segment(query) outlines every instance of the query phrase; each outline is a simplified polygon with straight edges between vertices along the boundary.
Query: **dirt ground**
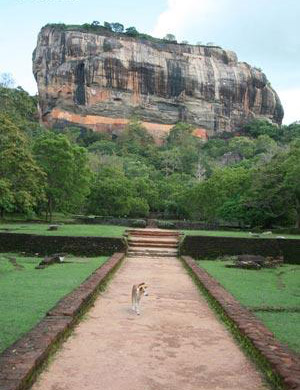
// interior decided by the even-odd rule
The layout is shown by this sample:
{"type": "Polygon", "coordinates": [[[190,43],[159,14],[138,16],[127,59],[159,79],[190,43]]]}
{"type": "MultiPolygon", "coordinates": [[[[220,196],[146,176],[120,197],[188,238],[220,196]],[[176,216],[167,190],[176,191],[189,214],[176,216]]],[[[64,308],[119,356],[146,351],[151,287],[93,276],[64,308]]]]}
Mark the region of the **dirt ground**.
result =
{"type": "Polygon", "coordinates": [[[48,367],[41,375],[31,390],[161,390],[213,390],[257,390],[266,389],[260,375],[240,350],[222,324],[220,324],[177,258],[159,258],[133,257],[126,259],[109,284],[105,292],[96,300],[95,304],[54,357],[48,367]],[[132,285],[146,281],[149,285],[149,297],[142,297],[140,317],[131,310],[130,298],[132,285]]]}

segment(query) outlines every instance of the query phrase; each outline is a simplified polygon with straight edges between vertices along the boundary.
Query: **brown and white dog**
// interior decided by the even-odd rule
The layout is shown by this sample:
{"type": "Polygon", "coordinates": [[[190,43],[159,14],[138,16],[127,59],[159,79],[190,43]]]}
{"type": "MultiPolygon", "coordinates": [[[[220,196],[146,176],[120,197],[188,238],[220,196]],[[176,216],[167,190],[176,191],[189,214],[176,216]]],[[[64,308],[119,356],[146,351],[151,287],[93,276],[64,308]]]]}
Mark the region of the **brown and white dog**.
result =
{"type": "Polygon", "coordinates": [[[144,282],[137,285],[134,285],[132,289],[132,308],[136,313],[138,315],[140,314],[139,307],[139,303],[142,296],[142,295],[147,296],[148,296],[148,294],[147,290],[148,286],[144,282]]]}

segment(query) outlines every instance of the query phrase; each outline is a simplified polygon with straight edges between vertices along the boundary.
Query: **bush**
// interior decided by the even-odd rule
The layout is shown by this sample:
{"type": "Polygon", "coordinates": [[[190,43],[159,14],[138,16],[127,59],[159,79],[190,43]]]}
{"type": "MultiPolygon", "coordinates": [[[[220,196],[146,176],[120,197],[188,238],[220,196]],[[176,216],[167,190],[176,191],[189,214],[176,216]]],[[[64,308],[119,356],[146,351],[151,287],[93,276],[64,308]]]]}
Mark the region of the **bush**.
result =
{"type": "Polygon", "coordinates": [[[250,230],[254,233],[261,233],[263,230],[261,226],[256,226],[254,227],[250,230]]]}
{"type": "Polygon", "coordinates": [[[175,229],[176,227],[176,226],[173,222],[165,221],[157,221],[157,224],[158,228],[167,229],[175,229]]]}
{"type": "Polygon", "coordinates": [[[138,227],[145,228],[147,224],[146,221],[147,220],[137,219],[136,220],[132,220],[131,223],[131,227],[138,227]]]}
{"type": "Polygon", "coordinates": [[[129,201],[129,205],[130,209],[129,216],[132,217],[136,218],[137,217],[147,217],[149,213],[149,206],[146,200],[142,198],[130,198],[129,201]]]}
{"type": "Polygon", "coordinates": [[[289,227],[285,228],[278,228],[273,230],[273,233],[278,234],[300,234],[300,228],[295,228],[297,227],[288,228],[289,227]]]}

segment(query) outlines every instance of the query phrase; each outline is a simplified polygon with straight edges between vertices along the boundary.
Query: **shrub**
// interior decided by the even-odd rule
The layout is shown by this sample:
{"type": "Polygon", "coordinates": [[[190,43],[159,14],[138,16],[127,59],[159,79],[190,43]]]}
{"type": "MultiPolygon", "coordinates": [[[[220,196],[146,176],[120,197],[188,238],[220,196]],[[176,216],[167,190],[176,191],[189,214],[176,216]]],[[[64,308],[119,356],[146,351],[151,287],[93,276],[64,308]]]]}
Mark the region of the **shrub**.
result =
{"type": "Polygon", "coordinates": [[[132,220],[131,223],[131,227],[138,227],[145,228],[147,224],[146,221],[147,220],[137,219],[136,220],[132,220]]]}
{"type": "Polygon", "coordinates": [[[175,229],[176,227],[174,223],[173,222],[165,221],[157,221],[157,224],[158,228],[167,229],[175,229]]]}

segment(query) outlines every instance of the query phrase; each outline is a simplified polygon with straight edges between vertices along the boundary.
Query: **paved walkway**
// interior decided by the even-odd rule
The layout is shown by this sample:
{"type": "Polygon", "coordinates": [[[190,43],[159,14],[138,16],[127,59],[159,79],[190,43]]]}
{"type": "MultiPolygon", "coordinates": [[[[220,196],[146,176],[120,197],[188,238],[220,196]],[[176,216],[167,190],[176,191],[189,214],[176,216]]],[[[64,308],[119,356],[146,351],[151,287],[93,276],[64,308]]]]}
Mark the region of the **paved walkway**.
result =
{"type": "Polygon", "coordinates": [[[72,336],[65,342],[48,367],[42,374],[32,389],[37,390],[194,390],[257,390],[266,389],[258,373],[236,345],[222,324],[219,323],[177,258],[155,258],[133,257],[127,258],[110,283],[106,291],[96,300],[95,305],[76,328],[72,336]],[[149,296],[141,298],[141,316],[136,316],[131,310],[130,298],[132,285],[144,281],[149,284],[149,296]]]}

